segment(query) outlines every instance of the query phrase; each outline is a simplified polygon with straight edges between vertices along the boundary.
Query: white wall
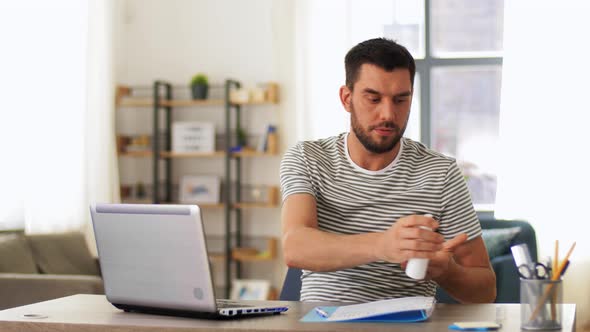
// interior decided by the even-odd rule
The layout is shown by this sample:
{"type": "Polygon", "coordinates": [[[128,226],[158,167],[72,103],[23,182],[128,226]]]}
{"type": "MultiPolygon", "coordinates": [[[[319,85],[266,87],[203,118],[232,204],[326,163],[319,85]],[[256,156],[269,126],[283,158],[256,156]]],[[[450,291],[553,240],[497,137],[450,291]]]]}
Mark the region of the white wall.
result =
{"type": "MultiPolygon", "coordinates": [[[[269,122],[278,124],[282,151],[296,141],[294,124],[294,56],[293,1],[253,0],[246,1],[234,0],[126,0],[117,2],[115,49],[116,82],[120,84],[150,86],[155,79],[163,79],[176,84],[187,84],[193,74],[203,72],[208,75],[211,83],[221,83],[227,78],[233,78],[242,82],[244,86],[255,86],[258,82],[277,81],[281,87],[280,95],[281,101],[278,106],[248,106],[243,111],[244,122],[250,133],[261,133],[269,122]]],[[[248,210],[244,212],[244,230],[246,234],[280,237],[280,208],[270,209],[248,210]]],[[[280,157],[266,157],[243,161],[243,183],[268,184],[279,185],[278,172],[280,157]]],[[[147,109],[120,109],[117,113],[117,132],[127,134],[149,133],[151,129],[151,111],[147,109]]],[[[184,174],[223,174],[223,159],[214,160],[174,160],[174,181],[184,174]]],[[[121,182],[151,182],[151,162],[147,159],[120,158],[121,182]]],[[[278,290],[284,274],[284,264],[280,255],[274,263],[244,263],[247,278],[271,278],[278,290]]],[[[206,107],[202,109],[181,109],[173,111],[175,120],[203,120],[216,122],[216,130],[222,131],[223,107],[206,107]]],[[[206,210],[205,214],[207,234],[223,235],[223,212],[218,210],[206,210]]],[[[181,98],[187,91],[174,91],[181,98]]]]}

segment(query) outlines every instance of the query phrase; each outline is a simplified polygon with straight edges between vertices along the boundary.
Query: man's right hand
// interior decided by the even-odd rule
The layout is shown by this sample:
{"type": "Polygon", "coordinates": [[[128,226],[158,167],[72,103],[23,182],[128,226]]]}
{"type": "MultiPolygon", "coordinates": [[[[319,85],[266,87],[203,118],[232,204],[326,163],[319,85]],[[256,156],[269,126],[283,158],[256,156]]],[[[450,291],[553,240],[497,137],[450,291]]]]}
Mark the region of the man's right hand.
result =
{"type": "Polygon", "coordinates": [[[401,263],[406,261],[411,258],[433,258],[437,251],[442,249],[444,240],[443,236],[433,231],[439,227],[438,222],[432,218],[420,215],[410,215],[399,219],[386,231],[381,233],[377,242],[376,249],[376,256],[378,260],[394,263],[401,263]],[[434,230],[431,231],[420,228],[420,225],[434,230]]]}

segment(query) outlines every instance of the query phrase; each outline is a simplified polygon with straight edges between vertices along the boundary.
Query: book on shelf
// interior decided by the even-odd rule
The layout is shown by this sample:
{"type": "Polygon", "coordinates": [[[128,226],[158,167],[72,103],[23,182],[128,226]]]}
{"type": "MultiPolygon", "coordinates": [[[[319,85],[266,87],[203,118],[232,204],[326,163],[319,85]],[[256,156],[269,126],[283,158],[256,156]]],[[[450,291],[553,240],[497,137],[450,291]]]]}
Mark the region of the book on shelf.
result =
{"type": "Polygon", "coordinates": [[[264,152],[272,154],[276,153],[278,149],[277,129],[275,125],[268,124],[266,129],[261,139],[258,144],[257,151],[264,152]]]}

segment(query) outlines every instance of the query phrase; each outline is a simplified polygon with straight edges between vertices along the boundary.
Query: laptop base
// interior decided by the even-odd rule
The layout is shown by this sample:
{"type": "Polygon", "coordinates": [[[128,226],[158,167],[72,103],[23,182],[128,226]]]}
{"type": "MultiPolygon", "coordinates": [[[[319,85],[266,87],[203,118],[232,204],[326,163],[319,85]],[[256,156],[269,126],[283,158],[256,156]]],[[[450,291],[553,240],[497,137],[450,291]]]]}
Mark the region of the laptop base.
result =
{"type": "Polygon", "coordinates": [[[238,314],[230,316],[221,314],[218,312],[199,312],[183,310],[169,309],[151,307],[113,303],[112,304],[117,308],[127,312],[132,312],[148,314],[171,316],[202,319],[219,320],[224,320],[243,319],[249,317],[266,317],[272,315],[280,314],[280,312],[272,312],[260,313],[238,314]]]}

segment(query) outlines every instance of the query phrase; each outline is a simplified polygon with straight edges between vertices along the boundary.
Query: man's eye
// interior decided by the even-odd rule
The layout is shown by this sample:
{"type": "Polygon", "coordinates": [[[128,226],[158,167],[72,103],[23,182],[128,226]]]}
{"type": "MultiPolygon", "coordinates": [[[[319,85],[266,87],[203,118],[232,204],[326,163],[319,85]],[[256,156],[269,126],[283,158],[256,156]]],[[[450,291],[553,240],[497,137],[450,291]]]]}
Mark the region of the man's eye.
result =
{"type": "Polygon", "coordinates": [[[369,98],[370,102],[375,103],[377,103],[381,100],[378,98],[369,98]]]}
{"type": "Polygon", "coordinates": [[[405,102],[409,100],[406,98],[396,98],[395,100],[394,98],[394,102],[397,104],[400,104],[405,102]]]}

